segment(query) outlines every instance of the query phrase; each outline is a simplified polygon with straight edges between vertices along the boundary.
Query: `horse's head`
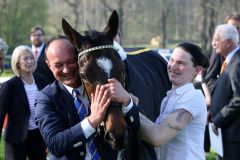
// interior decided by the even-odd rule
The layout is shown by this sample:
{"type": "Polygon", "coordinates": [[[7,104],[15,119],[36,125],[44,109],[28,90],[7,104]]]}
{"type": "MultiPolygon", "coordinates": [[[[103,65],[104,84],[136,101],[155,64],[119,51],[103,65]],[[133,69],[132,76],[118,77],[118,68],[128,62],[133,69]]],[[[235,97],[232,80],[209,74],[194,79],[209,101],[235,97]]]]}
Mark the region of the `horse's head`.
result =
{"type": "MultiPolygon", "coordinates": [[[[79,72],[87,93],[89,97],[89,95],[95,92],[96,85],[101,84],[106,84],[109,78],[116,78],[124,86],[124,81],[125,73],[124,64],[121,60],[119,55],[113,45],[113,40],[117,33],[118,29],[118,16],[115,10],[110,17],[107,26],[103,32],[100,32],[93,30],[86,31],[84,35],[82,35],[75,30],[63,19],[62,23],[62,27],[65,34],[71,41],[76,47],[78,51],[78,56],[79,72]]],[[[113,149],[119,149],[124,147],[124,140],[127,126],[121,109],[121,104],[111,103],[106,114],[104,121],[105,136],[105,140],[111,145],[113,149]]]]}

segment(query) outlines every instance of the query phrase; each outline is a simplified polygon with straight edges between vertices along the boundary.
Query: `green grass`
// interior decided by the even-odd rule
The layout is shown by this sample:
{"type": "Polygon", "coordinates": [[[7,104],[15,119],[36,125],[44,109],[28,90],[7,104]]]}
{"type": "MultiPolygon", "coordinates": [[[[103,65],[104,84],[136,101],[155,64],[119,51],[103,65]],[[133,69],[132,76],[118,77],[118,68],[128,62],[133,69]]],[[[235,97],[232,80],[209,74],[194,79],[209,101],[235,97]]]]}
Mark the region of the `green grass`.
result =
{"type": "Polygon", "coordinates": [[[210,153],[206,153],[206,160],[216,160],[217,156],[217,154],[213,151],[211,149],[210,153]]]}
{"type": "Polygon", "coordinates": [[[3,160],[4,158],[4,144],[3,140],[1,140],[0,147],[0,160],[3,160]]]}
{"type": "Polygon", "coordinates": [[[1,77],[12,77],[13,75],[13,73],[11,69],[5,69],[1,75],[0,76],[1,77]]]}

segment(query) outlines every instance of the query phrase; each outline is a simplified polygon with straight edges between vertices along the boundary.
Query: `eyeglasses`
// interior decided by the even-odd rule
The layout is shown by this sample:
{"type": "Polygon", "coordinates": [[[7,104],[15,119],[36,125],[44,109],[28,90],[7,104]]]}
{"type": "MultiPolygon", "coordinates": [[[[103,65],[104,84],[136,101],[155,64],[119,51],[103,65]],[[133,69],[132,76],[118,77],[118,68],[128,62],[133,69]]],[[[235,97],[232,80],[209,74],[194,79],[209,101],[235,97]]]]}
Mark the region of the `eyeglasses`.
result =
{"type": "Polygon", "coordinates": [[[31,36],[36,37],[40,37],[44,35],[40,34],[32,34],[31,36]]]}

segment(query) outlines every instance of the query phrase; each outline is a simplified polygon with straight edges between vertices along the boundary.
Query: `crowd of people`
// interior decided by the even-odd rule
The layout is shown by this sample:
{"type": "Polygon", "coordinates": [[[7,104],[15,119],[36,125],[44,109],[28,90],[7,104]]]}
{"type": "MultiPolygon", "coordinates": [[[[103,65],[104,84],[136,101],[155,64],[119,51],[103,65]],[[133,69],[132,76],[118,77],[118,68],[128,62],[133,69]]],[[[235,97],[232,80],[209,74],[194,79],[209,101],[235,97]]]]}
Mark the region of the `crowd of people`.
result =
{"type": "MultiPolygon", "coordinates": [[[[240,13],[234,13],[226,18],[226,24],[221,24],[216,27],[212,41],[213,52],[209,61],[198,45],[190,42],[179,43],[175,48],[167,65],[168,76],[172,86],[161,103],[159,117],[153,122],[143,114],[139,113],[137,104],[134,96],[129,94],[116,79],[109,79],[107,84],[97,86],[95,93],[91,97],[91,105],[85,93],[79,73],[79,67],[77,61],[77,50],[67,37],[61,36],[52,37],[45,45],[44,38],[44,30],[40,27],[33,27],[30,31],[30,46],[24,45],[17,46],[13,51],[11,59],[11,66],[14,76],[2,84],[0,90],[0,139],[2,135],[2,130],[6,115],[8,118],[4,133],[5,159],[10,160],[33,160],[46,160],[49,151],[51,160],[100,159],[117,159],[118,153],[107,146],[103,145],[104,154],[99,155],[97,148],[93,153],[91,148],[96,148],[94,138],[97,126],[102,122],[111,101],[121,104],[125,118],[131,119],[127,125],[138,132],[139,138],[155,148],[157,160],[201,160],[205,159],[205,152],[209,152],[210,145],[207,124],[211,121],[211,127],[217,136],[219,127],[222,131],[223,149],[223,156],[218,155],[218,160],[237,160],[240,146],[240,136],[239,132],[240,124],[240,50],[239,46],[240,28],[240,13]],[[204,68],[202,85],[203,91],[194,88],[193,80],[204,68]],[[79,107],[79,114],[76,109],[77,103],[79,107]]],[[[7,52],[8,46],[6,42],[0,38],[0,73],[4,68],[4,57],[7,52]]]]}

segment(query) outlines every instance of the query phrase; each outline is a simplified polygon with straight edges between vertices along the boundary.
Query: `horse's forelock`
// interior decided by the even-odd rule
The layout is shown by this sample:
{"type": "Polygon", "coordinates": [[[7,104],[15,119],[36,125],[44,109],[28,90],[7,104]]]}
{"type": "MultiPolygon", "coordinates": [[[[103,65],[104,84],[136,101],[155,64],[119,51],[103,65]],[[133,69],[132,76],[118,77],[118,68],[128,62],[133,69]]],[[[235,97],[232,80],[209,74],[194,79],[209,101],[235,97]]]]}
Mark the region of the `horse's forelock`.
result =
{"type": "Polygon", "coordinates": [[[112,45],[113,43],[113,41],[108,36],[105,32],[101,32],[93,30],[91,30],[86,32],[85,33],[85,39],[88,41],[85,43],[89,43],[93,46],[90,47],[93,47],[103,45],[112,45]]]}

